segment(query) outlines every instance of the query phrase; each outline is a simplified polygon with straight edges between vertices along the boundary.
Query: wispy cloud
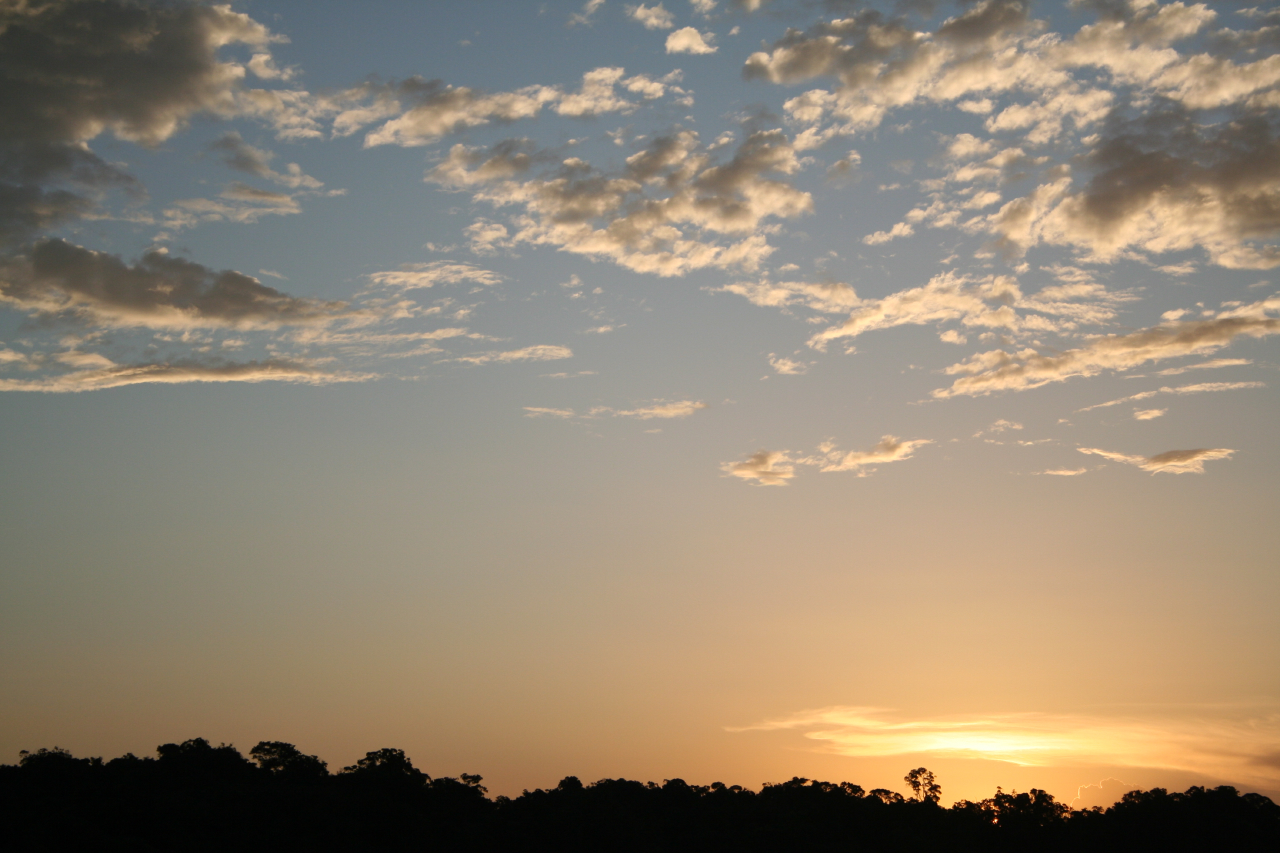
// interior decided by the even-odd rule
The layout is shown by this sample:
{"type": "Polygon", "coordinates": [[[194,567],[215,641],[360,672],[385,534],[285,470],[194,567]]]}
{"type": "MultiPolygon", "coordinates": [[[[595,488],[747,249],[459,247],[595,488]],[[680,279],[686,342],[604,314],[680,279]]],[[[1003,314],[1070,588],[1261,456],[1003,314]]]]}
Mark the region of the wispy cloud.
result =
{"type": "Polygon", "coordinates": [[[0,379],[0,391],[18,391],[60,393],[99,390],[141,384],[164,384],[245,382],[252,383],[276,381],[319,385],[340,382],[366,381],[377,377],[369,373],[332,372],[299,362],[284,360],[267,360],[258,362],[211,364],[184,362],[116,365],[30,380],[0,379]]]}
{"type": "Polygon", "coordinates": [[[965,395],[978,396],[1006,390],[1026,390],[1078,376],[1092,376],[1107,370],[1124,371],[1151,361],[1214,351],[1228,345],[1238,337],[1263,337],[1280,332],[1280,320],[1269,314],[1280,309],[1280,298],[1272,298],[1204,320],[1166,324],[1125,335],[1102,337],[1081,348],[1068,350],[1057,355],[1044,355],[1030,348],[1015,352],[997,350],[976,354],[966,361],[947,367],[946,373],[960,376],[950,387],[932,391],[933,397],[944,398],[965,395]]]}
{"type": "Polygon", "coordinates": [[[933,443],[930,439],[901,440],[891,435],[886,435],[869,451],[841,451],[831,442],[825,442],[818,447],[818,455],[798,460],[803,463],[817,466],[821,472],[857,472],[859,476],[866,476],[879,465],[910,459],[917,448],[933,443]]]}
{"type": "Polygon", "coordinates": [[[1170,473],[1174,474],[1197,473],[1204,473],[1204,462],[1230,458],[1237,451],[1230,449],[1207,449],[1171,450],[1148,457],[1131,455],[1094,448],[1083,448],[1076,448],[1082,453],[1093,455],[1141,468],[1152,473],[1170,473]]]}
{"type": "Polygon", "coordinates": [[[729,732],[792,730],[817,743],[822,751],[851,756],[915,755],[996,760],[1031,766],[1100,764],[1177,769],[1240,782],[1274,784],[1280,780],[1278,771],[1254,760],[1254,756],[1280,748],[1280,714],[1273,709],[1190,708],[1180,714],[1164,716],[1011,713],[916,719],[881,707],[834,706],[804,711],[746,726],[726,727],[729,732]]]}
{"type": "Polygon", "coordinates": [[[1077,413],[1148,399],[1159,394],[1166,394],[1185,395],[1247,389],[1252,389],[1266,387],[1266,383],[1259,381],[1241,381],[1237,382],[1218,382],[1202,383],[1180,386],[1164,386],[1157,390],[1150,390],[1079,409],[1077,413]]]}
{"type": "Polygon", "coordinates": [[[491,351],[469,356],[459,357],[453,360],[474,364],[507,363],[530,361],[544,361],[564,359],[574,356],[572,352],[568,347],[553,345],[535,345],[514,350],[504,351],[491,351]]]}

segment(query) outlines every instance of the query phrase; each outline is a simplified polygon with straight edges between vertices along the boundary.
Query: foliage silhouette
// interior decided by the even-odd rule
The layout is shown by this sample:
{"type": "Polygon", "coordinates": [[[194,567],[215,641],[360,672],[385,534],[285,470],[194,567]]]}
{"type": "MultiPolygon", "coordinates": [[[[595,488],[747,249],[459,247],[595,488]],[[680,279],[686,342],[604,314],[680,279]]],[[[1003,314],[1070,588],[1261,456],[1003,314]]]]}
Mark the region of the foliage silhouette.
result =
{"type": "Polygon", "coordinates": [[[917,767],[904,778],[914,795],[910,800],[893,791],[795,777],[754,791],[737,785],[695,785],[678,778],[656,783],[607,778],[588,785],[570,775],[553,788],[490,799],[479,775],[433,778],[415,767],[402,750],[381,748],[332,775],[323,761],[283,741],[260,741],[245,758],[232,746],[198,738],[159,746],[156,757],[78,758],[58,747],[21,753],[17,765],[0,765],[0,819],[4,820],[6,850],[374,850],[557,851],[842,851],[1088,851],[1280,850],[1280,808],[1268,798],[1227,787],[1132,791],[1112,808],[1074,811],[1038,788],[940,807],[940,787],[932,771],[917,767]]]}
{"type": "Polygon", "coordinates": [[[915,798],[920,801],[928,801],[936,804],[940,800],[941,788],[936,781],[935,775],[924,767],[920,767],[908,772],[904,779],[912,790],[915,798]]]}

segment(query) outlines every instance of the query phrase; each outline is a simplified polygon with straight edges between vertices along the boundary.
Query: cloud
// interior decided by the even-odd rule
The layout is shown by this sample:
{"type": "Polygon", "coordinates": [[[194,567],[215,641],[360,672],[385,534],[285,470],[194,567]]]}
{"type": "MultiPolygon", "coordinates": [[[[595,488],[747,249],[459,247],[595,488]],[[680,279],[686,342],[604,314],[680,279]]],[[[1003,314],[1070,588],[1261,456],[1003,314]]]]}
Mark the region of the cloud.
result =
{"type": "Polygon", "coordinates": [[[1077,476],[1086,473],[1088,469],[1082,468],[1078,469],[1055,469],[1047,470],[1041,473],[1046,475],[1057,476],[1077,476]]]}
{"type": "Polygon", "coordinates": [[[682,418],[687,417],[699,410],[707,408],[707,404],[700,401],[678,401],[667,403],[661,403],[629,410],[618,410],[607,408],[596,408],[591,410],[590,415],[607,414],[617,417],[628,417],[644,420],[682,418]]]}
{"type": "Polygon", "coordinates": [[[469,283],[487,286],[499,284],[504,278],[499,274],[472,264],[463,262],[436,261],[403,265],[399,270],[374,272],[368,276],[373,283],[386,287],[404,290],[430,288],[438,284],[448,285],[469,283]]]}
{"type": "MultiPolygon", "coordinates": [[[[912,20],[866,9],[787,34],[745,61],[743,76],[787,86],[824,77],[832,86],[804,91],[783,104],[805,147],[878,127],[891,112],[924,103],[945,104],[986,117],[984,131],[994,136],[1017,135],[1017,161],[1043,169],[1039,187],[983,219],[959,215],[999,200],[990,191],[961,198],[935,195],[928,225],[992,231],[1004,253],[1015,256],[1040,243],[1066,245],[1102,262],[1130,253],[1158,254],[1200,247],[1217,264],[1231,268],[1270,268],[1280,264],[1280,226],[1270,212],[1280,204],[1280,143],[1274,127],[1274,109],[1280,102],[1280,55],[1240,63],[1208,53],[1183,53],[1174,45],[1201,32],[1216,14],[1202,4],[1130,4],[1123,15],[1106,14],[1069,37],[1045,32],[1046,22],[1031,20],[1028,3],[1011,0],[984,0],[927,33],[912,20]],[[1066,141],[1077,143],[1055,164],[1056,150],[1037,156],[1025,152],[1066,141]]],[[[1010,163],[979,162],[979,149],[951,154],[971,162],[949,166],[946,181],[971,184],[1008,174],[1010,163]]],[[[870,246],[913,234],[920,222],[907,221],[864,238],[870,246]]],[[[995,141],[961,133],[989,152],[995,141]]],[[[1169,274],[1186,274],[1186,263],[1165,266],[1169,274]]]]}
{"type": "Polygon", "coordinates": [[[740,281],[717,288],[713,292],[731,293],[744,297],[754,304],[763,307],[784,307],[798,304],[823,313],[843,313],[862,303],[852,287],[845,283],[771,282],[766,279],[758,282],[740,281]]]}
{"type": "Polygon", "coordinates": [[[1096,807],[1106,809],[1118,802],[1130,790],[1140,789],[1140,786],[1133,785],[1114,778],[1102,779],[1097,785],[1091,784],[1079,786],[1076,797],[1069,804],[1072,809],[1081,810],[1086,810],[1096,807]]]}
{"type": "MultiPolygon", "coordinates": [[[[700,410],[709,407],[703,401],[686,401],[664,402],[660,401],[653,404],[632,409],[618,409],[602,406],[594,407],[581,416],[577,415],[574,410],[533,407],[525,407],[529,417],[544,416],[552,416],[564,419],[578,417],[588,418],[609,417],[623,417],[644,420],[685,418],[700,410]]],[[[569,374],[553,374],[560,379],[569,374]]]]}
{"type": "Polygon", "coordinates": [[[1038,294],[1026,297],[1015,279],[1008,276],[989,276],[981,279],[948,270],[935,276],[925,285],[891,294],[881,299],[854,300],[849,320],[814,335],[809,342],[810,347],[821,349],[833,340],[897,326],[957,321],[967,327],[998,329],[1011,333],[1026,332],[1059,332],[1076,329],[1080,323],[1102,323],[1114,318],[1116,304],[1129,298],[1125,295],[1109,293],[1099,285],[1044,289],[1038,294]]]}
{"type": "Polygon", "coordinates": [[[272,152],[256,148],[246,143],[239,133],[233,131],[225,134],[210,144],[209,150],[218,153],[224,163],[232,168],[293,188],[319,189],[324,183],[303,173],[300,166],[295,163],[288,164],[283,174],[270,169],[269,161],[275,157],[272,152]]]}
{"type": "Polygon", "coordinates": [[[196,382],[249,382],[280,381],[318,385],[339,382],[365,381],[375,378],[372,374],[324,371],[302,363],[279,359],[243,363],[203,364],[191,361],[126,365],[111,364],[107,367],[82,370],[57,376],[28,380],[0,379],[0,391],[21,391],[55,393],[90,391],[140,384],[180,384],[196,382]]]}
{"type": "Polygon", "coordinates": [[[1142,421],[1155,419],[1161,417],[1167,413],[1167,409],[1147,409],[1145,410],[1136,410],[1133,414],[1133,419],[1142,421]]]}
{"type": "Polygon", "coordinates": [[[1150,390],[1132,395],[1083,408],[1076,411],[1083,412],[1119,405],[1126,403],[1147,399],[1158,394],[1175,394],[1182,395],[1266,387],[1266,383],[1259,381],[1232,382],[1198,383],[1197,384],[1171,387],[1165,386],[1157,390],[1150,390]]]}
{"type": "Polygon", "coordinates": [[[1215,369],[1224,367],[1249,365],[1253,363],[1250,359],[1235,358],[1231,359],[1222,358],[1196,364],[1162,370],[1157,373],[1164,376],[1179,375],[1190,370],[1203,369],[1215,369]]]}
{"type": "Polygon", "coordinates": [[[119,188],[141,198],[141,184],[118,166],[104,162],[86,144],[103,133],[148,146],[160,145],[199,113],[225,118],[243,113],[240,101],[245,68],[233,61],[219,62],[218,51],[229,44],[247,45],[266,57],[268,45],[280,39],[260,24],[224,5],[148,5],[120,0],[59,0],[37,4],[7,4],[0,12],[0,53],[6,57],[0,72],[0,89],[9,94],[0,105],[0,243],[18,244],[94,211],[105,192],[119,188]]]}
{"type": "Polygon", "coordinates": [[[627,7],[627,13],[630,18],[640,23],[647,29],[671,29],[674,25],[674,16],[664,8],[663,4],[660,2],[651,7],[646,7],[643,3],[627,7]]]}
{"type": "Polygon", "coordinates": [[[1203,473],[1203,466],[1205,462],[1229,458],[1235,451],[1231,449],[1210,449],[1172,450],[1149,457],[1135,456],[1094,448],[1076,448],[1082,453],[1100,456],[1107,459],[1139,467],[1154,474],[1163,472],[1176,474],[1193,473],[1203,473]]]}
{"type": "Polygon", "coordinates": [[[192,227],[202,222],[223,221],[251,224],[268,215],[291,215],[301,213],[301,208],[293,195],[254,188],[236,181],[222,192],[217,199],[200,198],[179,200],[164,211],[163,223],[166,228],[177,229],[192,227]]]}
{"type": "Polygon", "coordinates": [[[360,315],[346,304],[294,297],[264,285],[249,276],[231,270],[218,271],[156,251],[148,252],[132,267],[113,255],[92,251],[59,239],[37,242],[29,255],[9,262],[0,281],[0,300],[20,309],[40,315],[72,315],[101,326],[118,327],[174,328],[222,327],[267,329],[288,326],[322,325],[360,315]]]}
{"type": "Polygon", "coordinates": [[[1004,419],[999,419],[984,430],[981,430],[974,434],[974,439],[985,434],[997,434],[1012,430],[1023,430],[1024,428],[1022,424],[1004,419]]]}
{"type": "Polygon", "coordinates": [[[599,67],[585,73],[579,90],[568,93],[555,86],[533,85],[507,92],[485,93],[463,86],[451,86],[440,80],[426,80],[416,77],[392,85],[354,89],[345,97],[354,103],[370,102],[368,106],[351,107],[334,118],[335,134],[349,135],[368,123],[395,116],[365,134],[365,148],[391,144],[409,147],[430,145],[449,133],[493,123],[535,118],[548,109],[561,116],[590,117],[614,112],[629,113],[637,108],[637,103],[618,94],[618,86],[649,101],[672,91],[687,101],[687,93],[675,85],[676,76],[655,80],[644,75],[626,76],[622,67],[599,67]]]}
{"type": "Polygon", "coordinates": [[[777,356],[771,352],[768,357],[769,363],[776,373],[780,375],[800,375],[806,373],[811,365],[807,362],[799,361],[790,358],[777,356]]]}
{"type": "Polygon", "coordinates": [[[935,398],[944,398],[965,395],[983,395],[1004,390],[1025,390],[1077,376],[1093,376],[1105,370],[1123,371],[1150,361],[1209,352],[1225,347],[1238,337],[1262,337],[1280,332],[1280,319],[1268,316],[1268,312],[1280,310],[1280,299],[1274,298],[1220,314],[1217,318],[1196,321],[1171,323],[1124,335],[1097,338],[1086,346],[1053,355],[1042,355],[1031,348],[1014,353],[998,350],[976,354],[966,361],[947,367],[946,373],[962,375],[950,387],[932,392],[935,398]]]}
{"type": "Polygon", "coordinates": [[[1280,716],[1271,709],[1240,708],[1190,709],[1182,713],[1138,716],[1131,713],[1107,715],[1027,713],[969,714],[938,718],[915,718],[877,707],[835,706],[807,710],[746,726],[726,727],[728,732],[801,731],[806,739],[817,742],[822,752],[848,756],[921,755],[940,758],[965,758],[1004,761],[1026,766],[1102,765],[1169,768],[1270,786],[1279,778],[1273,768],[1264,768],[1250,761],[1263,749],[1280,742],[1280,716]]]}
{"type": "Polygon", "coordinates": [[[665,46],[667,54],[683,53],[703,55],[714,53],[719,49],[714,45],[714,35],[710,33],[700,33],[695,27],[685,27],[671,33],[666,40],[665,46]]]}
{"type": "Polygon", "coordinates": [[[788,480],[794,477],[794,466],[787,452],[760,450],[743,461],[722,463],[721,470],[728,476],[737,477],[761,486],[786,486],[788,480]]]}
{"type": "Polygon", "coordinates": [[[544,361],[564,359],[572,357],[573,353],[569,348],[555,345],[536,345],[510,351],[491,351],[471,356],[461,357],[454,360],[474,364],[507,363],[527,361],[544,361]]]}
{"type": "Polygon", "coordinates": [[[832,442],[826,442],[819,446],[819,455],[798,460],[800,463],[818,466],[821,472],[836,472],[857,471],[859,476],[867,476],[877,465],[910,459],[917,448],[932,443],[932,440],[922,439],[903,441],[891,435],[886,435],[870,451],[853,451],[843,452],[837,449],[832,442]]]}
{"type": "Polygon", "coordinates": [[[1229,122],[1207,126],[1184,108],[1169,107],[1163,110],[1146,110],[1137,118],[1115,122],[1087,159],[1095,173],[1078,193],[1068,192],[1068,182],[1043,185],[1031,196],[1008,203],[990,222],[1007,246],[1019,252],[1040,242],[1073,246],[1104,263],[1131,249],[1156,254],[1202,247],[1216,264],[1230,268],[1270,268],[1280,265],[1280,251],[1273,242],[1280,236],[1280,227],[1268,211],[1280,206],[1280,141],[1267,117],[1247,114],[1229,122]]]}
{"type": "Polygon", "coordinates": [[[448,166],[433,171],[427,178],[454,188],[470,190],[478,201],[523,210],[511,220],[515,230],[511,235],[500,223],[485,224],[499,239],[480,244],[484,248],[507,244],[546,245],[595,258],[607,259],[634,271],[671,277],[707,267],[754,269],[772,251],[765,239],[763,221],[769,218],[792,218],[812,211],[812,197],[775,176],[795,174],[801,165],[790,142],[780,130],[751,132],[728,161],[717,163],[692,130],[659,137],[628,158],[621,172],[603,175],[578,157],[564,159],[553,172],[524,179],[523,168],[512,161],[510,144],[483,152],[454,146],[448,166]],[[492,168],[489,175],[477,174],[498,157],[513,165],[492,168]],[[737,242],[723,243],[716,235],[738,238],[737,242]]]}
{"type": "Polygon", "coordinates": [[[587,0],[580,12],[571,14],[567,22],[569,26],[586,25],[590,25],[592,16],[605,4],[605,0],[587,0]]]}

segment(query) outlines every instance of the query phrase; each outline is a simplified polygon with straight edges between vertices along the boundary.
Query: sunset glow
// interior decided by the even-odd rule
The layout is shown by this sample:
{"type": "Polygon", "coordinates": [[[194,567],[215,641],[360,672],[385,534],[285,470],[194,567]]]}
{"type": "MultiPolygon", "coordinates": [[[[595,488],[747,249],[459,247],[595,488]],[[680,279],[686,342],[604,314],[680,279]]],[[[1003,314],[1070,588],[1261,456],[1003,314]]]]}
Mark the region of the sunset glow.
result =
{"type": "Polygon", "coordinates": [[[1280,130],[1280,12],[1264,4],[1141,0],[707,0],[526,2],[0,0],[0,720],[0,764],[45,746],[106,758],[199,737],[240,748],[281,740],[338,768],[393,746],[430,775],[482,774],[492,796],[605,777],[751,786],[801,777],[900,791],[911,768],[936,772],[943,804],[1037,786],[1065,802],[1114,800],[1129,788],[1231,785],[1280,798],[1280,130]]]}

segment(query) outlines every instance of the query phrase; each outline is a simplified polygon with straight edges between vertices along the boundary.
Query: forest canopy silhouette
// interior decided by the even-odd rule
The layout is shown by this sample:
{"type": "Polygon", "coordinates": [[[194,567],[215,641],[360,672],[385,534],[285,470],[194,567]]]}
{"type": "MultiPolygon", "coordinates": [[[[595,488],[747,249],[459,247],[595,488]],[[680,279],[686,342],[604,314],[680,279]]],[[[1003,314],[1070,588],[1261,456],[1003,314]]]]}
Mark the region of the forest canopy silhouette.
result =
{"type": "Polygon", "coordinates": [[[718,782],[702,787],[675,778],[656,783],[606,778],[587,785],[570,775],[555,787],[490,798],[480,776],[433,777],[415,766],[402,749],[380,748],[333,774],[324,761],[282,741],[261,741],[244,756],[233,746],[199,738],[157,746],[156,757],[80,758],[58,747],[22,753],[17,765],[0,765],[0,808],[10,849],[202,850],[359,849],[608,851],[963,850],[1280,850],[1280,807],[1265,796],[1228,787],[1133,791],[1109,809],[1074,810],[1041,789],[1007,793],[941,807],[941,782],[925,767],[910,770],[903,780],[912,795],[797,777],[756,790],[718,782]]]}

